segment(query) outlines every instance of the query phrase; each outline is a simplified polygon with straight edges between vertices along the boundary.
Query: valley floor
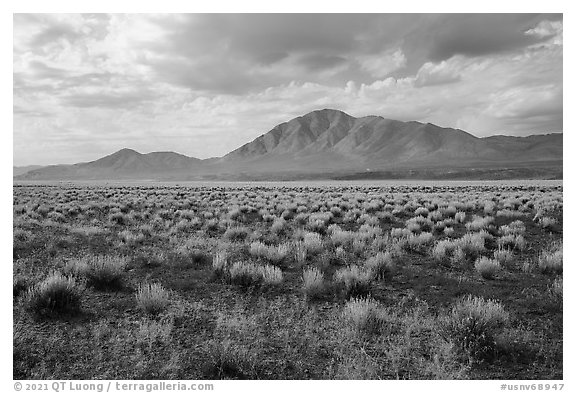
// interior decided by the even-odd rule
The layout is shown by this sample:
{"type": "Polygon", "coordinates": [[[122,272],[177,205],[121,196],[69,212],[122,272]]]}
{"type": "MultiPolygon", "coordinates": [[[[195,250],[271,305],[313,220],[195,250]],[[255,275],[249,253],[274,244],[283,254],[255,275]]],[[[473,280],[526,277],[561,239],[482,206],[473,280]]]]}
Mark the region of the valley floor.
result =
{"type": "Polygon", "coordinates": [[[517,184],[493,183],[403,184],[227,184],[165,185],[151,184],[15,184],[13,189],[14,379],[562,379],[563,352],[562,307],[562,182],[517,184]]]}

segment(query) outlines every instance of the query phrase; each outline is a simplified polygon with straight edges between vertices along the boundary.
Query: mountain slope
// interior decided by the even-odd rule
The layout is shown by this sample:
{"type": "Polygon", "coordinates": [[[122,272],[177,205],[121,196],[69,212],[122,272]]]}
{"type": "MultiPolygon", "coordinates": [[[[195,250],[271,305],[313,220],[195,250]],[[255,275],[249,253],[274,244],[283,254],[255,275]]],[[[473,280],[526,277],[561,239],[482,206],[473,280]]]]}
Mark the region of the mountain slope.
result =
{"type": "Polygon", "coordinates": [[[499,165],[503,163],[562,160],[562,134],[541,135],[522,138],[514,137],[499,137],[479,138],[460,130],[440,127],[413,121],[403,122],[375,116],[355,118],[339,111],[324,109],[291,120],[277,126],[269,132],[242,146],[223,157],[222,162],[239,164],[246,169],[273,168],[277,169],[284,164],[294,168],[296,162],[306,163],[305,169],[333,167],[368,168],[412,167],[473,164],[483,163],[499,165]]]}
{"type": "Polygon", "coordinates": [[[479,138],[460,130],[412,121],[405,122],[374,116],[356,118],[337,110],[324,109],[309,113],[278,125],[268,132],[220,158],[201,160],[172,152],[157,152],[142,154],[130,149],[124,149],[95,161],[71,165],[61,165],[45,167],[28,172],[16,178],[23,179],[135,179],[186,180],[208,178],[234,178],[254,176],[260,178],[265,174],[272,179],[288,174],[299,176],[376,171],[440,168],[499,168],[540,166],[553,164],[561,170],[562,154],[562,134],[537,135],[526,137],[494,136],[485,138],[479,138]]]}

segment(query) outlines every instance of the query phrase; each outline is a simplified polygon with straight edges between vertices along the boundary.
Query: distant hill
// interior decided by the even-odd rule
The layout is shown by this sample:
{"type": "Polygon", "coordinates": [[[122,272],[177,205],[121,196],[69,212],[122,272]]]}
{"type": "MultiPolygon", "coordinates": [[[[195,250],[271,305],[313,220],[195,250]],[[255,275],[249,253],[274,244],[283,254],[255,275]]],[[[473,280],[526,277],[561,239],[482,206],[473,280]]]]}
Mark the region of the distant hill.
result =
{"type": "Polygon", "coordinates": [[[39,165],[30,165],[28,166],[13,166],[13,176],[18,176],[33,170],[35,170],[43,167],[39,165]]]}
{"type": "Polygon", "coordinates": [[[497,177],[500,170],[510,173],[517,173],[529,178],[533,172],[537,177],[561,177],[562,168],[563,138],[561,133],[523,137],[497,136],[478,138],[464,131],[415,121],[405,122],[374,116],[356,118],[338,110],[322,109],[278,125],[268,132],[220,158],[202,160],[171,152],[139,153],[127,148],[92,162],[69,165],[48,166],[27,172],[15,178],[30,180],[81,179],[134,179],[185,180],[218,178],[233,179],[251,179],[328,178],[362,177],[364,173],[377,174],[394,173],[397,178],[413,172],[426,174],[425,170],[434,169],[437,176],[443,177],[443,173],[453,173],[456,167],[465,178],[472,168],[489,168],[488,173],[497,177]]]}
{"type": "Polygon", "coordinates": [[[194,171],[203,160],[172,152],[155,152],[143,154],[131,149],[123,149],[112,154],[91,162],[81,163],[70,165],[53,165],[30,171],[16,178],[31,180],[82,180],[105,179],[143,179],[148,178],[152,179],[168,177],[173,173],[194,171]]]}

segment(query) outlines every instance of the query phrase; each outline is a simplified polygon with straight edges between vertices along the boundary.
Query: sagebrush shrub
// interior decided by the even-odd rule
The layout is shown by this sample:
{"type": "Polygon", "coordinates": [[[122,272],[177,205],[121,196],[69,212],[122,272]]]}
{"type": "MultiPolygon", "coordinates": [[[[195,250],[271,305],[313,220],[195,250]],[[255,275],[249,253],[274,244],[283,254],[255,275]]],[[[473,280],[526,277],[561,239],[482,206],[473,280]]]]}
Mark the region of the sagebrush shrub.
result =
{"type": "Polygon", "coordinates": [[[258,265],[252,263],[244,262],[236,262],[229,268],[229,278],[231,283],[245,287],[253,286],[258,285],[262,282],[262,275],[258,265]]]}
{"type": "Polygon", "coordinates": [[[314,267],[304,269],[302,278],[303,280],[303,290],[307,298],[311,300],[319,297],[324,291],[325,287],[324,274],[318,269],[314,267]]]}
{"type": "Polygon", "coordinates": [[[127,258],[118,256],[87,256],[80,259],[74,259],[69,261],[65,267],[65,271],[78,277],[82,277],[86,279],[86,284],[99,290],[122,288],[124,272],[127,264],[127,258]]]}
{"type": "Polygon", "coordinates": [[[29,289],[26,295],[25,305],[28,310],[36,314],[45,316],[50,315],[73,314],[80,312],[83,288],[74,278],[65,276],[58,272],[54,272],[34,287],[29,289]]]}
{"type": "Polygon", "coordinates": [[[355,296],[358,297],[365,296],[369,293],[371,281],[371,273],[368,269],[363,269],[355,265],[354,265],[337,270],[334,276],[335,281],[343,283],[345,291],[347,297],[351,297],[355,296]]]}
{"type": "Polygon", "coordinates": [[[382,253],[384,252],[380,252],[367,260],[365,266],[369,269],[371,276],[372,280],[378,280],[387,278],[391,277],[394,271],[394,264],[391,252],[382,253]]]}
{"type": "Polygon", "coordinates": [[[380,332],[384,321],[384,314],[385,312],[378,302],[370,297],[366,298],[354,298],[347,301],[344,307],[343,314],[344,320],[356,331],[367,334],[375,334],[380,332]]]}
{"type": "Polygon", "coordinates": [[[242,227],[232,227],[227,229],[223,235],[225,239],[235,242],[243,241],[244,240],[248,237],[249,233],[249,232],[248,228],[242,227]]]}
{"type": "Polygon", "coordinates": [[[477,257],[481,253],[485,251],[485,239],[481,233],[467,233],[456,241],[458,246],[464,254],[466,258],[473,259],[477,257]]]}
{"type": "Polygon", "coordinates": [[[223,276],[225,272],[228,267],[228,253],[224,250],[218,250],[214,255],[212,261],[212,266],[216,275],[220,277],[221,276],[223,276]]]}
{"type": "Polygon", "coordinates": [[[268,265],[260,266],[260,273],[262,277],[262,280],[265,285],[276,285],[280,284],[283,280],[283,274],[280,268],[274,266],[268,265]]]}
{"type": "Polygon", "coordinates": [[[506,265],[513,261],[514,257],[514,253],[510,250],[508,249],[500,248],[496,250],[493,252],[494,258],[497,261],[502,265],[506,265]]]}
{"type": "Polygon", "coordinates": [[[309,232],[304,234],[303,241],[304,246],[308,254],[317,254],[323,252],[323,243],[321,237],[318,233],[313,232],[309,232]]]}
{"type": "Polygon", "coordinates": [[[559,249],[545,250],[540,253],[537,264],[539,270],[543,273],[548,274],[555,273],[560,274],[563,270],[563,252],[561,248],[559,249]]]}
{"type": "Polygon", "coordinates": [[[556,277],[549,287],[548,289],[550,296],[553,300],[557,302],[561,302],[563,298],[563,278],[561,277],[556,277]]]}
{"type": "Polygon", "coordinates": [[[500,263],[496,260],[491,259],[486,257],[481,257],[475,261],[475,269],[483,278],[488,279],[493,279],[495,275],[500,269],[500,263]]]}
{"type": "Polygon", "coordinates": [[[166,310],[170,303],[170,296],[168,291],[159,283],[143,283],[138,286],[136,294],[136,300],[139,308],[145,312],[153,315],[158,314],[166,310]]]}
{"type": "Polygon", "coordinates": [[[510,317],[508,312],[498,303],[492,300],[487,300],[469,295],[456,303],[446,317],[440,319],[440,323],[441,333],[446,340],[454,342],[460,349],[473,358],[482,358],[491,354],[495,346],[495,336],[499,330],[506,326],[509,322],[510,317]]]}

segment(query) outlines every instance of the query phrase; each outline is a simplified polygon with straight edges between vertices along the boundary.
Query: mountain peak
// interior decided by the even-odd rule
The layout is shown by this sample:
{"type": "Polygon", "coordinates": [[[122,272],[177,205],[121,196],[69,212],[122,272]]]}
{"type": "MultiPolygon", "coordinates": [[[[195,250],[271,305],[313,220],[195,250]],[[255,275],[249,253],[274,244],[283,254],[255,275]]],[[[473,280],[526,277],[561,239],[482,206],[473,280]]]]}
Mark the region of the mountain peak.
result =
{"type": "Polygon", "coordinates": [[[128,148],[123,148],[112,154],[113,155],[143,155],[135,150],[128,148]]]}
{"type": "Polygon", "coordinates": [[[320,109],[312,111],[302,116],[303,117],[327,117],[344,116],[350,118],[354,117],[345,112],[337,109],[327,108],[323,108],[325,109],[320,109]]]}

